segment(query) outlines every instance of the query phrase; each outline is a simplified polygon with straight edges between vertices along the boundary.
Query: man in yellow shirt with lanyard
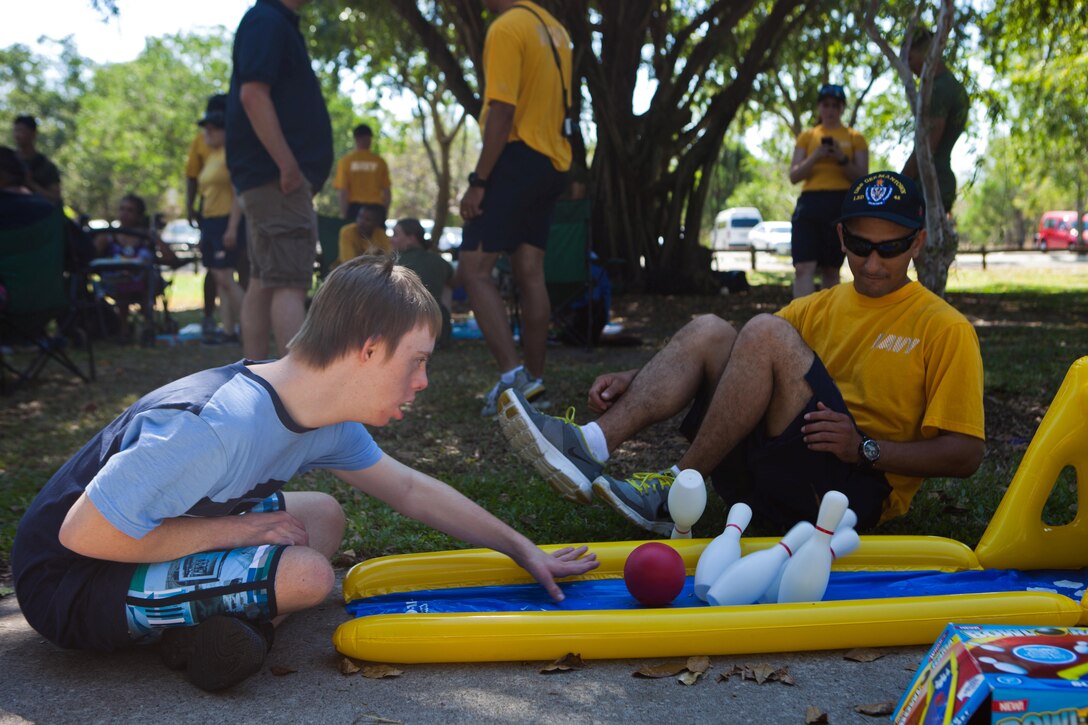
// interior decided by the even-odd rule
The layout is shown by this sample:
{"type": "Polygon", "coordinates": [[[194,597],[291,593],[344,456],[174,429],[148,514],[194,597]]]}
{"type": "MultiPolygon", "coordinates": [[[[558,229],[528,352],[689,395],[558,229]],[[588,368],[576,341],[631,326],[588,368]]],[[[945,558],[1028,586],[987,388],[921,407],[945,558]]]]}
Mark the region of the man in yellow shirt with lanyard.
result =
{"type": "Polygon", "coordinates": [[[489,11],[500,14],[487,31],[483,57],[486,82],[480,124],[483,134],[483,148],[460,205],[466,223],[459,253],[458,273],[481,331],[500,371],[500,379],[487,395],[481,413],[485,416],[495,415],[498,395],[511,386],[541,407],[545,407],[543,378],[550,306],[544,278],[543,263],[551,217],[571,163],[570,132],[571,42],[566,30],[550,13],[529,0],[484,0],[489,11]],[[506,311],[492,277],[493,268],[502,253],[508,254],[520,297],[524,365],[519,360],[506,311]]]}
{"type": "Polygon", "coordinates": [[[513,389],[501,395],[499,420],[507,437],[564,497],[587,503],[594,492],[634,524],[664,535],[673,528],[667,507],[668,490],[677,472],[691,468],[711,477],[714,488],[727,501],[745,500],[767,520],[785,528],[800,520],[815,521],[822,496],[830,489],[845,493],[862,529],[904,513],[926,477],[968,477],[976,471],[984,454],[983,369],[977,335],[968,320],[946,302],[907,276],[909,265],[926,243],[925,204],[915,182],[892,171],[869,174],[850,187],[836,227],[854,280],[795,300],[776,314],[759,314],[738,331],[715,315],[702,315],[686,325],[642,369],[602,375],[590,386],[589,405],[602,416],[586,426],[540,414],[513,389]],[[614,448],[646,427],[680,413],[692,404],[681,428],[692,444],[671,469],[619,479],[603,474],[604,465],[614,448]]]}

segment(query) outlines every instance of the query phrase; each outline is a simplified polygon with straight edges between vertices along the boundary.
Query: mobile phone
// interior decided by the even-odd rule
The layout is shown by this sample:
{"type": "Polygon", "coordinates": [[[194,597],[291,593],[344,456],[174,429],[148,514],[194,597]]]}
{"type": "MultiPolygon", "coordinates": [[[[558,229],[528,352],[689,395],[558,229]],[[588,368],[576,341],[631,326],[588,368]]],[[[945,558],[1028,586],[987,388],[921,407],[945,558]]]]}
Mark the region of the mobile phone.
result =
{"type": "Polygon", "coordinates": [[[834,139],[830,136],[825,136],[820,139],[822,144],[830,146],[834,144],[834,139]]]}

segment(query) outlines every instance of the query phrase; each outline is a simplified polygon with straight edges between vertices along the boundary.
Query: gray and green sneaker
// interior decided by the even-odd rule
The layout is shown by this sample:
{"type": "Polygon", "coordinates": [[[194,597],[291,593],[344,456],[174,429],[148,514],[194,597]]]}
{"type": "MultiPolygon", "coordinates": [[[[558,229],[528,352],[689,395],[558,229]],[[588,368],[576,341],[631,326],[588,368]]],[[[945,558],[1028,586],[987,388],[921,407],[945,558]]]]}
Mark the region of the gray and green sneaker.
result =
{"type": "Polygon", "coordinates": [[[636,473],[624,481],[605,475],[598,476],[593,482],[593,491],[626,519],[640,527],[663,536],[669,535],[674,525],[668,510],[668,494],[675,477],[672,471],[636,473]]]}
{"type": "Polygon", "coordinates": [[[484,404],[481,410],[481,417],[491,417],[496,415],[498,411],[498,398],[505,390],[513,389],[521,393],[526,400],[531,401],[537,409],[545,409],[551,406],[545,397],[545,388],[542,381],[534,379],[523,368],[515,374],[513,383],[507,384],[500,381],[486,394],[484,404]]]}
{"type": "Polygon", "coordinates": [[[593,456],[579,426],[573,422],[574,409],[570,408],[565,419],[539,413],[515,387],[501,392],[498,403],[500,428],[513,449],[521,458],[535,467],[542,477],[564,498],[580,503],[589,503],[592,498],[592,481],[603,471],[603,464],[593,456]]]}

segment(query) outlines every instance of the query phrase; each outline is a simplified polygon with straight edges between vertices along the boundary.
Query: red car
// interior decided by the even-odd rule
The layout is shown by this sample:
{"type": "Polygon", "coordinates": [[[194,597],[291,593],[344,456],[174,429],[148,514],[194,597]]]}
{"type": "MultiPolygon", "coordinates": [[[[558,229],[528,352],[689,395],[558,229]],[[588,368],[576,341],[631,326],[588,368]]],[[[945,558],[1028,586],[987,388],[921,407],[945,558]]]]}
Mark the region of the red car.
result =
{"type": "MultiPolygon", "coordinates": [[[[1077,247],[1075,225],[1076,211],[1049,211],[1044,213],[1040,219],[1038,230],[1034,237],[1036,248],[1045,251],[1056,249],[1073,249],[1077,247]]],[[[1088,243],[1088,214],[1084,214],[1081,227],[1082,243],[1088,243]]]]}

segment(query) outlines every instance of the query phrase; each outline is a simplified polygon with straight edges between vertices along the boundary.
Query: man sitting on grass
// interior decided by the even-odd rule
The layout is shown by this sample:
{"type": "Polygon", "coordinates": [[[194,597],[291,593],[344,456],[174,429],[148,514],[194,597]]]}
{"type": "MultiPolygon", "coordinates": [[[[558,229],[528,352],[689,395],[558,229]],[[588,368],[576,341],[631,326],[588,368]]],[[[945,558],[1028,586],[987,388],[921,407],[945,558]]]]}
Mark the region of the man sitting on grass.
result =
{"type": "Polygon", "coordinates": [[[564,598],[554,579],[583,573],[598,566],[584,546],[548,554],[452,488],[391,458],[380,450],[363,425],[385,426],[427,386],[427,366],[442,319],[438,305],[414,273],[381,256],[357,258],[342,265],[324,282],[285,358],[268,362],[245,361],[191,375],[147,394],[98,434],[50,479],[20,522],[11,556],[16,591],[24,616],[38,632],[62,647],[108,651],[161,638],[160,652],[167,666],[183,668],[191,682],[208,691],[226,688],[257,672],[271,643],[272,627],[287,615],[324,602],[335,582],[329,558],[338,550],[346,521],[335,498],[319,492],[282,492],[283,484],[299,473],[323,467],[348,484],[389,504],[393,509],[468,542],[504,552],[536,578],[556,601],[564,598]]]}
{"type": "Polygon", "coordinates": [[[506,391],[500,402],[499,422],[509,442],[566,498],[585,503],[596,493],[632,523],[663,535],[672,529],[666,499],[675,474],[686,468],[700,471],[726,501],[747,500],[758,514],[783,527],[800,520],[815,521],[822,495],[832,489],[846,494],[862,528],[905,513],[925,477],[968,477],[976,471],[984,454],[983,371],[977,336],[969,322],[950,305],[907,276],[909,265],[926,243],[924,202],[912,180],[888,171],[871,174],[856,182],[844,201],[837,229],[855,281],[795,300],[775,315],[759,314],[738,331],[715,315],[700,316],[685,326],[642,369],[602,375],[590,386],[589,405],[602,416],[586,426],[540,414],[515,391],[506,391]],[[673,468],[619,479],[603,474],[604,464],[616,447],[653,423],[669,419],[691,405],[680,429],[692,443],[673,468]]]}

